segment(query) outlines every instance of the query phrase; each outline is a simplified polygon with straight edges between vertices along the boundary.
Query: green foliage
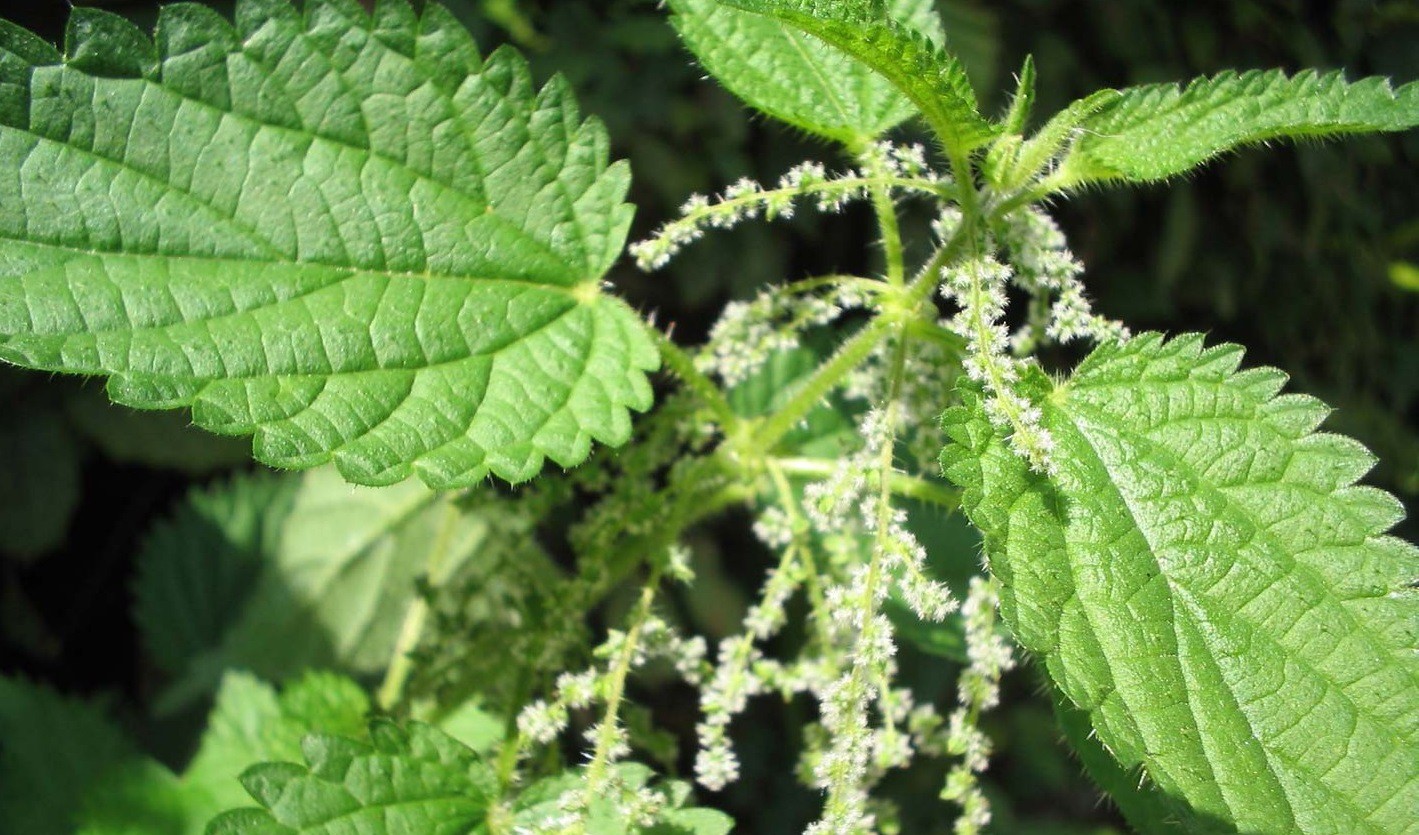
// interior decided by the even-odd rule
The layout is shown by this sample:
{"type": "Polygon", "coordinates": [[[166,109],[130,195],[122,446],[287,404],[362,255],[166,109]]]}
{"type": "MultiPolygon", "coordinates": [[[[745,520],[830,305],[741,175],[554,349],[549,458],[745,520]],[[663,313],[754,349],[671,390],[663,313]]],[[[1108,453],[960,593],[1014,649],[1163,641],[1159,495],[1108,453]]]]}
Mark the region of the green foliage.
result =
{"type": "Polygon", "coordinates": [[[224,669],[240,668],[278,682],[310,668],[333,668],[365,674],[382,669],[394,648],[405,613],[417,593],[417,578],[439,583],[483,552],[494,523],[478,513],[460,513],[446,498],[412,481],[378,489],[350,487],[329,467],[298,476],[239,478],[221,489],[195,492],[170,520],[157,526],[139,558],[136,615],[150,654],[177,679],[168,694],[169,708],[211,689],[224,669]]]}
{"type": "Polygon", "coordinates": [[[139,835],[201,835],[214,815],[242,804],[247,797],[239,778],[248,769],[270,759],[299,759],[302,739],[312,733],[358,733],[363,729],[370,704],[360,688],[348,680],[326,673],[308,673],[278,694],[273,688],[244,673],[228,673],[223,679],[197,752],[181,777],[159,763],[134,755],[83,794],[82,835],[115,835],[130,832],[139,835]]]}
{"type": "Polygon", "coordinates": [[[0,811],[0,830],[46,835],[68,835],[77,823],[82,793],[98,784],[132,753],[131,744],[95,705],[59,696],[46,687],[0,675],[0,811]]]}
{"type": "MultiPolygon", "coordinates": [[[[490,820],[523,832],[558,827],[568,810],[562,799],[569,791],[576,792],[579,781],[570,774],[532,784],[508,807],[497,806],[497,774],[475,752],[433,726],[415,722],[402,727],[383,719],[369,725],[368,741],[323,734],[308,735],[301,744],[306,767],[286,762],[268,762],[247,769],[241,781],[263,808],[232,810],[211,821],[207,835],[251,835],[353,831],[375,835],[406,833],[437,833],[455,835],[483,831],[490,820]]],[[[721,813],[701,808],[681,808],[688,795],[688,785],[671,783],[653,810],[630,816],[608,795],[582,800],[589,807],[586,831],[600,833],[644,832],[683,835],[725,835],[732,822],[721,813]]],[[[626,766],[617,770],[618,793],[636,796],[645,791],[653,773],[647,768],[626,766]]]]}
{"type": "Polygon", "coordinates": [[[1352,485],[1373,465],[1373,457],[1349,438],[1312,432],[1329,410],[1311,397],[1277,394],[1286,377],[1272,368],[1235,372],[1242,351],[1227,345],[1202,350],[1202,338],[1147,335],[1123,345],[1103,345],[1057,388],[1036,371],[1028,384],[1056,445],[1056,476],[1033,475],[983,413],[974,393],[944,418],[953,443],[942,456],[947,475],[964,487],[967,512],[985,533],[991,570],[1006,583],[1001,611],[1023,645],[1044,657],[1049,674],[1075,704],[1089,712],[1100,739],[1125,767],[1141,766],[1162,791],[1185,800],[1195,812],[1230,822],[1242,831],[1397,832],[1407,826],[1419,795],[1419,773],[1412,756],[1419,732],[1419,665],[1414,654],[1419,600],[1408,586],[1419,571],[1419,550],[1384,534],[1404,513],[1388,493],[1352,485]]]}
{"type": "MultiPolygon", "coordinates": [[[[815,134],[859,147],[916,114],[912,103],[883,76],[848,53],[774,18],[734,8],[717,0],[671,0],[672,20],[685,44],[716,79],[751,105],[772,117],[815,134]]],[[[945,37],[932,0],[892,0],[885,8],[893,20],[937,43],[945,37]]]]}
{"type": "Polygon", "coordinates": [[[1120,180],[1143,182],[1164,179],[1187,171],[1228,150],[1273,139],[1307,139],[1354,133],[1403,130],[1419,123],[1419,82],[1393,89],[1385,78],[1369,78],[1348,84],[1341,73],[1303,72],[1290,77],[1279,71],[1253,71],[1242,73],[1229,72],[1194,80],[1182,89],[1172,83],[1124,89],[1077,123],[1078,139],[1061,163],[1057,176],[1062,189],[1097,181],[1120,180]]]}
{"type": "MultiPolygon", "coordinates": [[[[436,3],[236,0],[233,22],[194,4],[158,14],[154,37],[108,13],[81,8],[71,16],[62,52],[11,24],[0,24],[0,360],[108,378],[110,394],[139,408],[192,408],[192,421],[226,435],[253,435],[259,460],[307,473],[244,473],[192,489],[138,550],[134,615],[141,662],[125,668],[113,715],[14,677],[0,678],[0,829],[90,835],[199,833],[724,833],[730,816],[693,805],[690,784],[671,778],[693,750],[693,777],[748,830],[959,834],[1110,831],[1050,742],[1057,734],[1011,639],[1041,663],[1058,693],[1058,723],[1096,781],[1140,832],[1404,832],[1419,802],[1419,552],[1387,533],[1403,509],[1386,492],[1356,485],[1374,459],[1357,442],[1315,431],[1329,410],[1309,397],[1280,395],[1280,372],[1237,370],[1241,350],[1193,337],[1136,336],[1093,308],[1090,279],[1045,205],[1082,185],[1154,181],[1267,139],[1402,129],[1419,121],[1416,86],[1332,74],[1227,73],[1165,86],[1059,94],[1059,52],[1024,61],[1011,100],[986,86],[999,67],[970,68],[943,48],[995,64],[1008,9],[927,0],[673,0],[661,19],[630,1],[596,5],[462,0],[462,16],[549,52],[531,64],[506,47],[484,57],[454,17],[436,3]],[[876,246],[836,263],[865,227],[851,211],[816,260],[785,265],[757,246],[709,249],[754,299],[730,304],[713,324],[668,306],[665,331],[603,292],[631,222],[627,166],[611,163],[607,131],[573,103],[557,64],[590,90],[635,155],[649,206],[742,174],[750,156],[776,187],[742,177],[635,247],[643,269],[664,265],[705,233],[810,207],[831,214],[861,204],[876,246]],[[723,127],[727,97],[695,89],[675,33],[732,92],[771,117],[838,142],[848,168],[782,159],[723,127]],[[1044,371],[1086,341],[1100,344],[1067,380],[1044,371]],[[937,147],[894,142],[888,133],[918,115],[937,147]],[[648,371],[669,371],[657,410],[631,427],[630,413],[651,405],[648,371]],[[629,59],[557,56],[615,41],[629,59]],[[1032,135],[1031,110],[1055,111],[1032,135]],[[981,101],[1000,105],[999,123],[982,116],[981,101]]],[[[33,558],[64,538],[90,444],[115,461],[195,472],[232,464],[242,440],[189,444],[187,412],[158,421],[37,378],[0,375],[0,547],[33,558]]],[[[82,571],[56,560],[0,564],[0,635],[31,614],[29,594],[77,585],[73,611],[32,647],[87,639],[87,607],[124,606],[122,536],[73,525],[70,548],[94,548],[82,571]]],[[[179,495],[180,477],[107,487],[84,510],[121,516],[124,531],[179,495]]],[[[1160,274],[1182,276],[1197,210],[1174,212],[1160,274]]],[[[702,268],[675,277],[703,303],[726,287],[702,268]]],[[[623,283],[647,309],[676,294],[623,283]]],[[[1374,257],[1387,266],[1413,260],[1397,246],[1374,257]]],[[[54,670],[79,690],[100,676],[54,670]]]]}
{"type": "Polygon", "coordinates": [[[332,832],[346,827],[376,835],[410,832],[464,833],[474,831],[487,810],[496,782],[492,770],[480,765],[472,752],[430,726],[415,723],[404,730],[385,720],[370,724],[368,743],[334,735],[311,735],[301,744],[308,767],[275,762],[254,766],[242,774],[242,783],[265,810],[230,811],[216,818],[206,831],[212,835],[235,833],[297,833],[332,832]]]}
{"type": "Polygon", "coordinates": [[[0,419],[0,459],[6,463],[0,472],[0,549],[9,554],[28,559],[39,555],[63,540],[79,497],[79,454],[52,403],[30,403],[8,411],[0,419]]]}
{"type": "MultiPolygon", "coordinates": [[[[930,34],[889,16],[887,3],[878,0],[714,0],[722,5],[762,16],[815,37],[886,79],[918,110],[941,142],[954,152],[963,153],[982,145],[996,130],[980,115],[976,97],[961,63],[931,39],[930,34]]],[[[875,135],[876,122],[856,126],[859,137],[875,135]]],[[[821,83],[836,87],[842,80],[834,78],[821,83]]]]}
{"type": "Polygon", "coordinates": [[[373,19],[340,2],[312,2],[302,15],[285,3],[249,1],[238,10],[236,27],[198,6],[174,6],[162,15],[157,45],[111,14],[80,8],[71,18],[66,58],[12,25],[0,29],[0,168],[0,236],[7,240],[0,277],[0,357],[32,367],[112,376],[108,391],[120,402],[152,409],[192,405],[195,423],[225,434],[255,433],[257,458],[284,467],[308,467],[333,458],[347,478],[369,484],[393,483],[415,473],[434,486],[470,485],[490,472],[516,482],[534,476],[547,456],[567,467],[585,458],[593,439],[620,444],[630,435],[626,410],[650,405],[644,373],[658,362],[640,324],[624,305],[598,295],[597,285],[621,247],[632,209],[621,202],[629,172],[607,164],[607,138],[597,122],[581,120],[563,82],[533,92],[523,60],[505,49],[482,61],[464,31],[435,5],[417,19],[407,7],[388,3],[373,19]]]}

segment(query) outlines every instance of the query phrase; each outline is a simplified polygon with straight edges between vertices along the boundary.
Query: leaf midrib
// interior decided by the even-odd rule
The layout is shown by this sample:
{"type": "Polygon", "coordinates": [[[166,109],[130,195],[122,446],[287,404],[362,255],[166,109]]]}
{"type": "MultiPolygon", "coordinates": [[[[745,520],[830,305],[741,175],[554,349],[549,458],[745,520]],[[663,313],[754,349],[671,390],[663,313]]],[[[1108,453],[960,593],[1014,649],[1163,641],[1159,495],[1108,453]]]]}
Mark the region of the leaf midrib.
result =
{"type": "MultiPolygon", "coordinates": [[[[1138,513],[1124,490],[1114,481],[1093,440],[1085,429],[1086,421],[1062,407],[1058,410],[1092,455],[1090,466],[1103,473],[1105,482],[1110,485],[1121,506],[1126,510],[1133,530],[1138,532],[1148,547],[1148,554],[1157,570],[1157,576],[1162,578],[1169,588],[1168,603],[1175,647],[1182,646],[1178,633],[1180,616],[1178,611],[1174,581],[1162,563],[1156,559],[1157,548],[1149,530],[1143,526],[1138,513]]],[[[1197,742],[1203,752],[1202,759],[1212,776],[1210,783],[1226,805],[1233,819],[1239,819],[1237,808],[1245,808],[1247,804],[1230,796],[1229,784],[1218,781],[1215,766],[1204,744],[1206,734],[1201,732],[1201,724],[1193,706],[1192,693],[1185,693],[1189,716],[1197,733],[1197,742]]],[[[1294,826],[1293,802],[1276,768],[1270,748],[1263,745],[1273,781],[1286,795],[1288,813],[1292,813],[1292,822],[1294,826]]],[[[1184,680],[1188,678],[1179,654],[1173,657],[1179,677],[1184,680]]],[[[1083,610],[1098,635],[1099,631],[1090,608],[1084,605],[1083,610]]],[[[1259,739],[1250,717],[1243,711],[1239,711],[1249,727],[1253,728],[1253,737],[1259,739]]],[[[1237,701],[1229,685],[1226,690],[1233,703],[1237,701]]],[[[1112,660],[1106,653],[1102,658],[1112,667],[1112,660]]],[[[1073,551],[1066,534],[1066,546],[1069,552],[1073,551]]],[[[1071,554],[1070,567],[1072,574],[1075,562],[1071,554]]],[[[1121,699],[1125,697],[1123,691],[1115,688],[1121,699]]],[[[1105,646],[1104,641],[1098,641],[1101,647],[1105,646]]],[[[1110,675],[1116,683],[1118,677],[1110,675]]]]}
{"type": "MultiPolygon", "coordinates": [[[[339,376],[382,373],[418,373],[464,362],[478,358],[495,358],[508,348],[542,332],[586,304],[580,301],[565,308],[532,329],[513,333],[508,341],[492,345],[486,351],[475,353],[471,351],[461,356],[408,367],[395,365],[343,371],[338,370],[292,373],[267,371],[263,373],[235,374],[224,371],[218,376],[190,374],[189,378],[209,384],[229,380],[243,380],[276,377],[287,379],[326,379],[339,376]]],[[[57,333],[35,334],[33,338],[66,340],[78,336],[95,336],[103,334],[159,332],[172,327],[202,324],[250,315],[260,307],[244,309],[202,319],[182,320],[174,323],[136,328],[111,328],[105,329],[87,328],[77,333],[57,333]]],[[[155,374],[150,372],[96,368],[78,373],[100,374],[121,374],[137,379],[147,378],[156,379],[175,378],[170,374],[155,374]]],[[[339,282],[316,287],[281,300],[276,304],[289,304],[310,295],[328,290],[339,282]]],[[[0,337],[0,347],[13,342],[15,336],[0,337]]],[[[356,271],[360,273],[379,274],[371,271],[356,271]]],[[[53,369],[74,371],[71,367],[53,369]]]]}
{"type": "Polygon", "coordinates": [[[323,269],[350,275],[377,275],[425,281],[464,281],[485,284],[504,284],[563,294],[580,299],[580,289],[595,282],[591,279],[568,285],[539,282],[532,279],[398,270],[362,267],[324,262],[278,259],[268,260],[188,254],[146,253],[105,250],[37,241],[0,233],[0,240],[35,248],[57,250],[95,258],[148,259],[252,265],[268,264],[323,269]]]}

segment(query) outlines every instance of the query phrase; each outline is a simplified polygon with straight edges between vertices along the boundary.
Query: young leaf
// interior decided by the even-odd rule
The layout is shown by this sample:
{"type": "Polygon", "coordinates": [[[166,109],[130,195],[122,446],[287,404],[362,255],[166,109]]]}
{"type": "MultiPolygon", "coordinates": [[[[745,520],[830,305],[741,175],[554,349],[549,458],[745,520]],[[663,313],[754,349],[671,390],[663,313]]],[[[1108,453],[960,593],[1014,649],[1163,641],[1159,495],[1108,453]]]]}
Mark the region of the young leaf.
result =
{"type": "Polygon", "coordinates": [[[154,45],[115,15],[80,7],[72,12],[65,57],[10,23],[0,27],[0,359],[47,370],[110,375],[109,392],[118,401],[145,409],[191,406],[195,423],[223,434],[255,433],[255,456],[275,466],[305,468],[333,459],[346,479],[384,485],[416,474],[433,487],[467,486],[491,473],[515,482],[532,477],[548,457],[567,467],[584,460],[593,440],[619,445],[629,437],[628,409],[645,409],[652,396],[644,373],[658,364],[657,353],[632,310],[599,292],[600,280],[621,249],[632,209],[622,202],[629,176],[624,164],[608,165],[608,141],[599,122],[581,119],[563,80],[534,91],[525,62],[508,49],[481,60],[468,34],[436,3],[417,15],[406,3],[381,3],[371,17],[350,0],[309,0],[302,12],[283,0],[241,0],[234,26],[203,7],[184,3],[163,9],[154,45]]]}
{"type": "Polygon", "coordinates": [[[223,490],[196,493],[171,522],[159,527],[140,557],[137,616],[147,645],[164,667],[180,676],[164,702],[170,707],[211,689],[226,668],[245,668],[271,680],[282,680],[311,667],[332,667],[361,674],[379,671],[389,660],[401,621],[434,549],[441,549],[441,571],[452,572],[481,549],[492,528],[482,515],[456,513],[440,495],[412,481],[380,489],[352,488],[326,467],[280,482],[269,479],[239,479],[223,490]]]}
{"type": "MultiPolygon", "coordinates": [[[[309,673],[277,695],[273,688],[242,672],[225,675],[198,752],[181,778],[154,760],[135,756],[104,772],[101,780],[91,782],[82,796],[78,835],[200,835],[216,815],[246,802],[248,796],[239,778],[250,767],[272,760],[300,760],[302,739],[310,733],[363,735],[370,703],[361,689],[350,680],[326,673],[309,673]]],[[[48,760],[35,765],[50,768],[48,760]]]]}
{"type": "Polygon", "coordinates": [[[1339,72],[1320,74],[1307,70],[1289,78],[1281,71],[1251,71],[1243,73],[1228,72],[1197,79],[1181,89],[1171,83],[1123,89],[1113,100],[1078,123],[1078,142],[1063,162],[1057,176],[1064,189],[1107,179],[1143,182],[1159,180],[1185,172],[1228,150],[1272,139],[1306,139],[1353,133],[1402,130],[1419,124],[1419,81],[1393,90],[1387,79],[1372,77],[1348,84],[1339,72]]]}
{"type": "Polygon", "coordinates": [[[990,567],[1005,584],[1001,611],[1022,645],[1043,657],[1049,674],[1073,704],[1088,712],[1099,739],[1128,771],[1141,767],[1161,792],[1186,802],[1198,819],[1223,821],[1241,832],[1405,832],[1419,803],[1419,657],[1415,653],[1419,601],[1410,584],[1419,572],[1419,550],[1383,533],[1402,517],[1401,505],[1385,492],[1353,485],[1373,464],[1372,456],[1348,438],[1312,432],[1328,413],[1323,403],[1301,395],[1276,396],[1286,377],[1272,368],[1236,372],[1242,351],[1229,344],[1204,350],[1198,334],[1165,341],[1155,334],[1099,347],[1066,383],[1055,386],[1038,370],[1023,380],[1055,441],[1053,478],[1032,473],[986,416],[975,391],[944,417],[953,443],[942,454],[947,475],[965,489],[964,506],[985,535],[990,567]]]}
{"type": "Polygon", "coordinates": [[[243,774],[242,783],[263,808],[228,811],[211,822],[208,835],[290,835],[338,831],[358,832],[367,835],[401,835],[405,833],[443,833],[457,835],[474,832],[483,821],[486,809],[496,789],[496,775],[469,750],[433,727],[413,722],[405,730],[383,719],[370,724],[369,742],[322,734],[308,736],[302,745],[307,766],[277,762],[255,765],[243,774]]]}
{"type": "Polygon", "coordinates": [[[245,673],[228,673],[224,678],[198,752],[182,778],[185,787],[205,799],[202,823],[221,812],[244,803],[247,796],[238,778],[247,768],[266,761],[299,760],[302,738],[311,733],[343,735],[362,734],[370,704],[362,689],[349,680],[329,673],[309,673],[291,684],[278,696],[272,687],[245,673]]]}
{"type": "MultiPolygon", "coordinates": [[[[713,77],[749,104],[775,118],[815,134],[851,145],[862,145],[915,114],[913,104],[886,79],[846,53],[802,31],[770,17],[729,7],[715,0],[670,0],[671,19],[685,44],[713,77]]],[[[945,38],[932,0],[886,0],[886,12],[903,26],[939,43],[945,38]]]]}
{"type": "Polygon", "coordinates": [[[891,83],[919,111],[938,138],[951,150],[963,154],[987,142],[997,130],[980,115],[975,94],[960,62],[923,33],[892,17],[885,0],[716,0],[720,5],[760,15],[808,34],[866,66],[891,83]]]}

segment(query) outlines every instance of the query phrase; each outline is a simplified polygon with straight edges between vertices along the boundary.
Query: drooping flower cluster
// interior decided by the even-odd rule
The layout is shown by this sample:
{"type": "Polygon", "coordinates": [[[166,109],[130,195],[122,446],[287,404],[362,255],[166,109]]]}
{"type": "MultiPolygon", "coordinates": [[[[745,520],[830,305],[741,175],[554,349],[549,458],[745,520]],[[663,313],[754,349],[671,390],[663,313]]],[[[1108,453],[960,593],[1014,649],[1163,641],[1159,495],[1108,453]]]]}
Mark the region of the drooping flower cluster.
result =
{"type": "Polygon", "coordinates": [[[1052,218],[1038,208],[1030,207],[1009,214],[997,232],[1013,269],[1012,282],[1035,298],[1052,299],[1044,316],[1037,316],[1032,308],[1032,318],[1013,335],[1010,345],[1017,356],[1030,353],[1045,340],[1062,344],[1085,338],[1097,341],[1128,339],[1128,329],[1119,322],[1096,314],[1086,296],[1084,287],[1079,278],[1085,268],[1069,251],[1065,237],[1052,218]]]}
{"type": "Polygon", "coordinates": [[[694,194],[680,209],[680,218],[661,227],[650,238],[632,245],[629,251],[643,270],[660,269],[685,247],[702,237],[707,229],[728,229],[744,221],[763,217],[769,220],[792,217],[800,200],[809,200],[822,212],[839,212],[850,202],[867,198],[875,187],[940,197],[949,183],[927,166],[924,150],[918,145],[904,146],[879,141],[869,146],[859,168],[839,174],[830,174],[820,163],[806,162],[794,167],[784,174],[772,189],[746,178],[737,181],[714,198],[694,194]]]}
{"type": "Polygon", "coordinates": [[[826,325],[838,319],[845,311],[865,306],[868,300],[856,283],[842,283],[828,286],[819,292],[794,292],[786,288],[772,288],[762,291],[753,301],[729,303],[711,330],[709,341],[696,358],[696,366],[701,372],[717,375],[730,387],[749,378],[777,352],[791,350],[799,345],[803,332],[813,327],[826,325]]]}
{"type": "Polygon", "coordinates": [[[962,759],[949,773],[942,797],[961,805],[963,812],[954,825],[957,835],[978,835],[991,820],[990,806],[979,785],[978,775],[986,769],[991,751],[990,740],[977,725],[979,714],[995,707],[999,701],[999,683],[1003,674],[1015,666],[1013,652],[996,625],[996,611],[999,604],[999,591],[995,581],[974,577],[962,610],[969,665],[958,681],[958,705],[949,718],[947,734],[947,750],[962,759]]]}
{"type": "Polygon", "coordinates": [[[982,384],[985,392],[985,411],[993,423],[1009,433],[1009,443],[1037,472],[1050,473],[1055,469],[1051,455],[1055,442],[1049,431],[1041,425],[1042,411],[1015,387],[1025,363],[1009,354],[1010,338],[1005,324],[1006,286],[1012,275],[1009,267],[990,257],[970,258],[948,272],[942,287],[943,295],[958,305],[959,311],[950,321],[949,327],[966,341],[969,352],[963,363],[965,372],[971,379],[982,384]]]}
{"type": "MultiPolygon", "coordinates": [[[[627,648],[628,632],[612,629],[606,641],[594,651],[595,656],[607,662],[579,672],[565,672],[558,676],[553,697],[549,700],[536,700],[525,706],[516,718],[524,752],[532,744],[549,744],[569,726],[571,711],[585,709],[606,698],[611,676],[610,660],[619,657],[627,648]]],[[[652,615],[641,625],[637,641],[629,650],[629,670],[639,669],[652,660],[661,659],[671,662],[688,681],[696,684],[706,651],[705,640],[700,637],[683,638],[660,617],[652,615]]],[[[618,760],[628,752],[629,741],[625,737],[625,729],[618,727],[615,732],[617,741],[611,753],[611,761],[618,760]]],[[[586,737],[594,741],[602,731],[602,725],[593,724],[586,737]]]]}

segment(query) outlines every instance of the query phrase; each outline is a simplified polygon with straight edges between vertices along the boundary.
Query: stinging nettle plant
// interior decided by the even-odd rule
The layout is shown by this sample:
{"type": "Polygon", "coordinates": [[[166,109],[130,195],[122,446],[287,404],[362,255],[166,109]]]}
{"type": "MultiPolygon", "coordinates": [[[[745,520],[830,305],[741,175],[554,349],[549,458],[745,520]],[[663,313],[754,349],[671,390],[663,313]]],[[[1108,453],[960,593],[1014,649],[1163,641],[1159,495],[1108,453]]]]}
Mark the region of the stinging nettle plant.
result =
{"type": "Polygon", "coordinates": [[[981,717],[999,703],[1001,675],[1032,657],[1058,700],[1060,725],[1085,764],[1139,832],[1405,833],[1419,820],[1419,551],[1386,533],[1403,515],[1392,495],[1357,484],[1374,462],[1357,442],[1318,430],[1328,407],[1199,335],[1134,334],[1090,308],[1083,271],[1046,209],[1085,190],[1169,180],[1244,144],[1407,129],[1419,123],[1419,84],[1257,71],[1097,93],[1033,121],[1035,67],[1027,60],[1003,117],[984,115],[930,0],[668,0],[671,22],[705,71],[756,110],[835,145],[849,162],[804,162],[768,186],[744,179],[714,197],[698,197],[629,254],[651,271],[722,227],[863,202],[876,214],[881,273],[795,279],[728,306],[703,346],[682,347],[603,283],[627,243],[630,172],[560,78],[537,90],[514,49],[485,55],[436,3],[239,0],[233,22],[193,3],[164,7],[152,37],[108,12],[75,8],[62,50],[0,20],[0,359],[26,368],[105,377],[113,401],[145,409],[190,409],[193,423],[222,435],[250,435],[258,462],[301,473],[250,475],[196,493],[152,535],[139,560],[136,617],[172,707],[217,697],[197,754],[181,774],[138,754],[88,706],[0,677],[0,816],[17,831],[279,833],[727,832],[733,821],[692,801],[690,785],[652,770],[654,738],[626,691],[635,676],[675,674],[700,694],[693,781],[714,792],[740,779],[734,720],[756,696],[807,697],[818,709],[797,772],[823,799],[812,833],[894,832],[896,812],[874,791],[886,775],[924,757],[947,762],[938,830],[986,831],[992,808],[981,782],[993,749],[981,717]],[[778,556],[740,628],[711,649],[663,604],[667,588],[695,582],[690,528],[735,506],[752,508],[755,535],[778,556]],[[909,627],[954,637],[959,676],[954,703],[922,700],[900,679],[896,649],[909,627]],[[983,569],[972,551],[942,556],[973,566],[963,587],[938,579],[908,507],[959,509],[984,536],[983,569]],[[23,767],[77,737],[87,752],[67,779],[88,787],[76,809],[42,803],[53,784],[23,767]],[[1046,373],[1036,352],[1077,343],[1092,349],[1069,373],[1046,373]],[[929,242],[912,241],[898,210],[908,202],[935,215],[929,242]],[[888,138],[914,118],[930,133],[926,147],[888,138]],[[571,558],[554,559],[539,528],[552,520],[571,558]],[[383,678],[371,694],[347,676],[383,678]],[[650,374],[668,381],[655,406],[650,374]]]}

